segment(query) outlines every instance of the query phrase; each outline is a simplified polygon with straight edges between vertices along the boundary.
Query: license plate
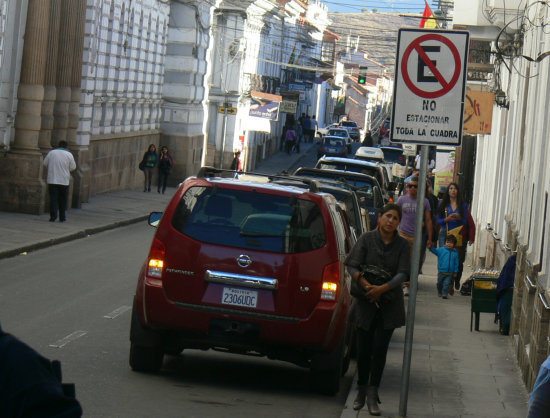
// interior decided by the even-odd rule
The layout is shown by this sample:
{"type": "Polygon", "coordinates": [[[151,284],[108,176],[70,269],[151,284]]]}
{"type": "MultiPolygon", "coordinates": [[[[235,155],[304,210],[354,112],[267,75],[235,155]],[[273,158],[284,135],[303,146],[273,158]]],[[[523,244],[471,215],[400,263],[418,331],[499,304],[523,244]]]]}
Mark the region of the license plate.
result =
{"type": "Polygon", "coordinates": [[[232,288],[224,287],[221,300],[222,304],[232,305],[236,306],[247,307],[251,307],[255,308],[257,306],[258,296],[258,292],[253,290],[241,289],[232,288]]]}
{"type": "Polygon", "coordinates": [[[336,152],[337,151],[336,148],[328,148],[328,152],[336,152]]]}

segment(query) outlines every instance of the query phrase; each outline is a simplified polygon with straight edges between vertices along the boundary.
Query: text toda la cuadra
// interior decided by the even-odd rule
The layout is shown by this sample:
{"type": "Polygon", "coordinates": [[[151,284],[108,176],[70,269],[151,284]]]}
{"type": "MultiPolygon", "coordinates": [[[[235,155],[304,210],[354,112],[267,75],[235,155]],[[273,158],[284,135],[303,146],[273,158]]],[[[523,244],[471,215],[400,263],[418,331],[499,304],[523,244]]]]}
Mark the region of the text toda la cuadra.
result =
{"type": "MultiPolygon", "coordinates": [[[[435,128],[428,129],[428,133],[425,128],[420,127],[415,129],[410,127],[396,127],[395,130],[398,135],[409,135],[426,136],[429,132],[429,136],[434,137],[454,138],[458,138],[458,132],[454,130],[435,128]]],[[[424,115],[414,114],[406,114],[406,122],[416,122],[434,124],[449,124],[449,117],[445,116],[424,115]]]]}

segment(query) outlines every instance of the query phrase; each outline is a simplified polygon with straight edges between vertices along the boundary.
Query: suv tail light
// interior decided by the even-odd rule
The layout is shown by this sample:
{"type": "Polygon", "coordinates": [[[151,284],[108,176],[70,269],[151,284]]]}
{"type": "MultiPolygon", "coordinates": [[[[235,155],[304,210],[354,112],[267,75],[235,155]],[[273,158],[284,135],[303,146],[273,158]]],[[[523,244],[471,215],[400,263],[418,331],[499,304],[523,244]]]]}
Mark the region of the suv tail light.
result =
{"type": "Polygon", "coordinates": [[[321,300],[334,301],[336,300],[338,285],[340,281],[340,263],[336,262],[325,266],[323,273],[323,280],[321,296],[321,300]]]}
{"type": "Polygon", "coordinates": [[[149,254],[148,260],[147,271],[146,275],[150,278],[158,279],[162,279],[166,250],[164,243],[158,239],[154,237],[152,244],[149,254]]]}

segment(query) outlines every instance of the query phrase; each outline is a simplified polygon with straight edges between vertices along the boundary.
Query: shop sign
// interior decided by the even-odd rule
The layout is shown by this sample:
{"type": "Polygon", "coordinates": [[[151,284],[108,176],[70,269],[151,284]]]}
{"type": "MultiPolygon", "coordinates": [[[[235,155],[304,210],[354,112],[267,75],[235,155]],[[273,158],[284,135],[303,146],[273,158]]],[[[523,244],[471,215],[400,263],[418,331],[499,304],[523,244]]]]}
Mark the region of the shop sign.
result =
{"type": "Polygon", "coordinates": [[[297,102],[295,101],[283,100],[280,105],[280,112],[295,114],[297,110],[297,102]]]}
{"type": "Polygon", "coordinates": [[[463,132],[466,134],[490,134],[492,125],[492,117],[494,101],[494,93],[478,91],[472,91],[468,90],[466,93],[464,123],[463,132]]]}

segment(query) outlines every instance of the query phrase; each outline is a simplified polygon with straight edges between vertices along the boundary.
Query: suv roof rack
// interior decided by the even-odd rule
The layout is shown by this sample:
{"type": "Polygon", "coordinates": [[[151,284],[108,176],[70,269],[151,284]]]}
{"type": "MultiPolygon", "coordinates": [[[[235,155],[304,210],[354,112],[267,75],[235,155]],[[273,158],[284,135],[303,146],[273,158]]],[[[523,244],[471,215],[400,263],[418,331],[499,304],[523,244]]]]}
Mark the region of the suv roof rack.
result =
{"type": "Polygon", "coordinates": [[[318,181],[312,179],[290,175],[284,174],[269,174],[253,172],[238,171],[226,169],[221,169],[210,166],[201,167],[196,176],[197,178],[216,177],[226,177],[224,178],[232,177],[236,175],[244,175],[265,177],[271,181],[275,179],[290,180],[306,184],[309,188],[309,192],[316,193],[320,190],[318,181]]]}

